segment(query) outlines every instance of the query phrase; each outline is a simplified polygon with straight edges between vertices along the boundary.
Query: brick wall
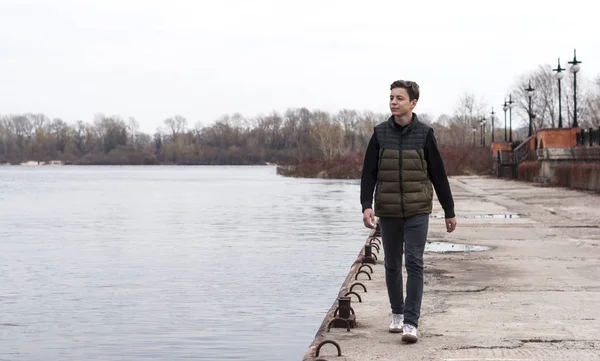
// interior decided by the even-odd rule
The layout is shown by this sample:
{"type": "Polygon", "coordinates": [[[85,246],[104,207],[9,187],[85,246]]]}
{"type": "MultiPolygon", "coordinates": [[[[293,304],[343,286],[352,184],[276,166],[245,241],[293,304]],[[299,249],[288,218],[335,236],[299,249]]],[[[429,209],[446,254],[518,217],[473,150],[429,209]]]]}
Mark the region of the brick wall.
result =
{"type": "Polygon", "coordinates": [[[542,129],[537,132],[538,145],[538,149],[553,147],[572,147],[576,146],[577,137],[577,133],[581,132],[581,128],[554,128],[550,129],[542,129]]]}

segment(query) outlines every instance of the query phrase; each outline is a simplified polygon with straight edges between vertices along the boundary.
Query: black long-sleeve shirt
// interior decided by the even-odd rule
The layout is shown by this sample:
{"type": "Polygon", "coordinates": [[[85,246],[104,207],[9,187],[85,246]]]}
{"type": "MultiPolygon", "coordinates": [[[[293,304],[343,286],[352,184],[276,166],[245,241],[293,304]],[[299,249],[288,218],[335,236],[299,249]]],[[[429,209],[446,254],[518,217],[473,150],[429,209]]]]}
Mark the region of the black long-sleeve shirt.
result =
{"type": "MultiPolygon", "coordinates": [[[[430,129],[427,135],[424,154],[427,165],[428,175],[435,189],[439,201],[445,213],[445,218],[451,218],[455,217],[453,198],[442,158],[438,148],[433,129],[430,129]]],[[[376,185],[379,160],[379,145],[375,131],[369,142],[365,155],[361,178],[361,187],[360,200],[362,207],[362,211],[368,208],[372,208],[374,190],[376,185]]]]}

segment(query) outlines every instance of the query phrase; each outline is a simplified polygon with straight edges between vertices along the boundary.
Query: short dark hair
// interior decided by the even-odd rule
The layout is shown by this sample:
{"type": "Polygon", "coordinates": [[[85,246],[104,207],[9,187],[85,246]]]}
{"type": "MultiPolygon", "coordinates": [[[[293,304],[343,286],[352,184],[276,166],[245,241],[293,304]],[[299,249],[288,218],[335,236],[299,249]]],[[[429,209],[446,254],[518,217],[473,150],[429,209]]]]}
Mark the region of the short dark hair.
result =
{"type": "Polygon", "coordinates": [[[414,99],[418,100],[420,95],[419,86],[416,82],[412,81],[402,80],[396,80],[391,84],[390,89],[391,91],[395,88],[402,88],[406,89],[407,92],[410,100],[414,100],[414,99]]]}

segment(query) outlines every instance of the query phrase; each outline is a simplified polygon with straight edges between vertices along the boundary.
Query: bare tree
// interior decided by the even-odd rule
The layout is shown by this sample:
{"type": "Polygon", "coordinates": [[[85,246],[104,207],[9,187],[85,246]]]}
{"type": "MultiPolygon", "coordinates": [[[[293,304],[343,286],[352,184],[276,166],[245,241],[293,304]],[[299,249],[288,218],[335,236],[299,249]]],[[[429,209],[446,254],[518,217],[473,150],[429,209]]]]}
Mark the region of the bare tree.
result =
{"type": "Polygon", "coordinates": [[[341,109],[334,117],[334,121],[335,121],[343,126],[344,140],[348,151],[352,151],[352,152],[357,150],[357,144],[356,129],[359,122],[359,116],[357,111],[348,109],[341,109]]]}
{"type": "MultiPolygon", "coordinates": [[[[546,64],[540,66],[533,71],[522,75],[514,86],[512,92],[515,105],[512,112],[528,123],[528,105],[529,99],[526,89],[530,82],[535,91],[532,101],[532,112],[535,116],[532,124],[534,131],[545,128],[558,126],[558,82],[554,75],[552,66],[546,64]]],[[[565,113],[563,108],[563,123],[566,123],[565,113]]],[[[564,81],[561,87],[564,88],[564,81]]],[[[564,90],[561,95],[564,97],[564,90]]]]}
{"type": "Polygon", "coordinates": [[[330,160],[342,154],[344,144],[343,129],[340,123],[333,121],[332,117],[327,113],[319,110],[311,111],[311,124],[309,131],[321,158],[325,160],[330,160]]]}
{"type": "Polygon", "coordinates": [[[139,145],[137,141],[139,134],[139,128],[140,128],[139,124],[135,118],[130,116],[128,119],[127,124],[127,132],[129,133],[130,139],[130,144],[132,144],[135,148],[139,145]]]}
{"type": "Polygon", "coordinates": [[[592,83],[583,101],[586,105],[587,113],[586,111],[586,116],[583,120],[583,127],[600,127],[600,76],[597,76],[592,83]]]}
{"type": "Polygon", "coordinates": [[[451,121],[451,117],[449,115],[445,114],[442,114],[437,118],[436,123],[437,123],[443,126],[447,126],[449,125],[451,121]]]}
{"type": "Polygon", "coordinates": [[[473,129],[478,130],[479,128],[479,123],[487,112],[487,106],[482,99],[477,99],[476,94],[463,94],[459,99],[448,128],[448,132],[445,137],[446,141],[453,146],[468,145],[473,143],[473,129]]]}
{"type": "Polygon", "coordinates": [[[3,153],[0,153],[0,162],[7,162],[9,159],[11,149],[10,148],[10,143],[12,140],[11,122],[9,116],[0,116],[0,151],[3,153]]]}
{"type": "Polygon", "coordinates": [[[171,133],[171,137],[172,136],[174,140],[178,135],[182,134],[186,131],[187,127],[187,119],[180,115],[176,115],[166,119],[165,118],[164,123],[167,128],[171,133]]]}
{"type": "Polygon", "coordinates": [[[371,138],[374,132],[374,128],[380,123],[387,120],[387,116],[383,114],[378,114],[371,111],[363,111],[359,116],[355,131],[357,140],[356,144],[358,151],[362,151],[366,149],[371,138]]]}
{"type": "Polygon", "coordinates": [[[295,160],[299,160],[310,157],[313,152],[311,148],[311,136],[309,132],[311,113],[307,108],[295,108],[286,110],[284,117],[283,136],[284,147],[293,150],[289,155],[295,160]]]}
{"type": "Polygon", "coordinates": [[[22,144],[23,139],[27,137],[31,138],[33,131],[33,127],[31,123],[29,118],[23,115],[16,115],[12,117],[12,122],[14,131],[18,141],[22,144]]]}
{"type": "MultiPolygon", "coordinates": [[[[518,81],[513,87],[513,94],[517,106],[512,110],[528,124],[529,119],[528,110],[528,94],[526,90],[530,82],[535,91],[532,100],[532,111],[534,118],[532,122],[534,131],[545,128],[555,128],[559,126],[559,104],[558,81],[551,65],[545,64],[532,71],[521,76],[518,81]]],[[[600,91],[600,80],[589,81],[581,72],[577,72],[577,113],[579,126],[586,126],[600,123],[598,99],[600,91]]],[[[569,71],[569,67],[566,65],[565,74],[561,81],[561,97],[562,127],[572,127],[574,119],[574,74],[569,71]]]]}
{"type": "Polygon", "coordinates": [[[267,116],[256,117],[255,124],[253,131],[256,136],[249,139],[254,142],[254,146],[258,146],[260,145],[265,146],[270,149],[277,149],[282,147],[283,139],[281,130],[283,123],[283,118],[276,111],[267,116]]]}
{"type": "Polygon", "coordinates": [[[31,131],[30,137],[34,137],[37,134],[42,133],[47,130],[47,128],[50,124],[49,118],[43,114],[39,113],[35,114],[31,113],[28,113],[24,115],[29,121],[31,125],[30,131],[31,131]]]}

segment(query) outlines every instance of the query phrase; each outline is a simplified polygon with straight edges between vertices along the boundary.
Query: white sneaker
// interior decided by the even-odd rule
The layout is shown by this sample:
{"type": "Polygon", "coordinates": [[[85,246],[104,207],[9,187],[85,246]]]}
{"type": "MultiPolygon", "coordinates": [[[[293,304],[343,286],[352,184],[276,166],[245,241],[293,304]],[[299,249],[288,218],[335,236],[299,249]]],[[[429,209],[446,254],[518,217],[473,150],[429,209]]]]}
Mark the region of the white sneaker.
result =
{"type": "Polygon", "coordinates": [[[389,327],[389,332],[394,333],[401,333],[402,331],[402,327],[404,319],[404,318],[403,314],[398,314],[392,313],[392,319],[391,323],[389,327]]]}
{"type": "Polygon", "coordinates": [[[417,342],[418,338],[417,333],[417,328],[412,325],[408,324],[404,324],[403,328],[402,341],[412,343],[417,342]]]}

